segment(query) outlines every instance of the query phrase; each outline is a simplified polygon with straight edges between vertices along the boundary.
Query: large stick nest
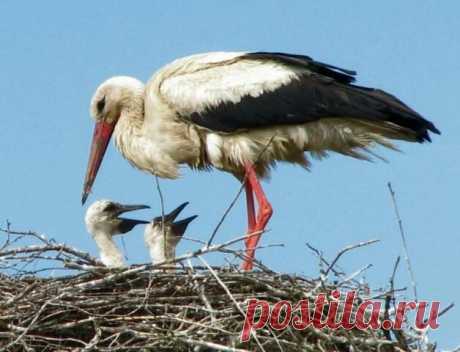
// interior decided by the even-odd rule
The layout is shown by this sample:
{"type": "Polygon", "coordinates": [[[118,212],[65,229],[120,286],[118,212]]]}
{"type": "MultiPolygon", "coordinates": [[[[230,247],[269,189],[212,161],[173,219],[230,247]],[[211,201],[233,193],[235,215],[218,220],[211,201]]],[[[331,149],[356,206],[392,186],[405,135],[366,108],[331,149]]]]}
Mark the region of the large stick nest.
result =
{"type": "Polygon", "coordinates": [[[209,266],[202,256],[210,251],[227,248],[227,244],[204,248],[178,259],[183,267],[172,272],[148,265],[131,266],[125,269],[109,270],[88,254],[62,244],[58,244],[32,232],[23,233],[8,230],[8,239],[0,250],[0,267],[4,273],[0,277],[0,347],[10,351],[74,351],[87,350],[110,351],[343,351],[407,351],[434,350],[433,346],[425,342],[424,335],[406,327],[405,331],[323,329],[309,328],[300,331],[290,328],[280,331],[274,330],[268,325],[255,333],[247,344],[240,341],[248,299],[255,298],[276,302],[282,299],[296,302],[301,299],[308,299],[312,303],[318,293],[329,295],[332,290],[356,290],[360,300],[369,299],[380,299],[387,308],[385,314],[391,314],[390,304],[394,299],[395,289],[372,292],[352,276],[339,275],[332,283],[327,274],[336,271],[330,264],[318,278],[311,279],[299,276],[276,273],[262,266],[253,273],[242,273],[235,267],[218,268],[209,266]],[[39,244],[18,246],[18,237],[32,239],[39,244]],[[202,263],[201,267],[189,265],[191,258],[202,263]],[[55,275],[59,268],[66,270],[62,276],[55,275]]]}

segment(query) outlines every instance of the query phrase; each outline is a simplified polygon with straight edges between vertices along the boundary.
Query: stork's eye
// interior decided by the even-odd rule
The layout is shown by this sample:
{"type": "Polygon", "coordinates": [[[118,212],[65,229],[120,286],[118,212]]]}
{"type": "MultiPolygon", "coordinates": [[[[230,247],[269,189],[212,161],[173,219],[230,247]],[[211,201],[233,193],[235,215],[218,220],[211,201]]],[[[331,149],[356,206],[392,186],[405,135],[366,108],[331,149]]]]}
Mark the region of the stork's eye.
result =
{"type": "Polygon", "coordinates": [[[104,110],[105,104],[105,96],[100,100],[99,100],[97,104],[97,108],[99,115],[104,110]]]}
{"type": "Polygon", "coordinates": [[[162,220],[162,219],[161,215],[160,217],[156,217],[153,219],[153,223],[156,225],[161,224],[162,220]]]}
{"type": "Polygon", "coordinates": [[[104,211],[112,211],[116,210],[116,208],[115,204],[112,203],[108,204],[106,207],[105,205],[104,211]]]}

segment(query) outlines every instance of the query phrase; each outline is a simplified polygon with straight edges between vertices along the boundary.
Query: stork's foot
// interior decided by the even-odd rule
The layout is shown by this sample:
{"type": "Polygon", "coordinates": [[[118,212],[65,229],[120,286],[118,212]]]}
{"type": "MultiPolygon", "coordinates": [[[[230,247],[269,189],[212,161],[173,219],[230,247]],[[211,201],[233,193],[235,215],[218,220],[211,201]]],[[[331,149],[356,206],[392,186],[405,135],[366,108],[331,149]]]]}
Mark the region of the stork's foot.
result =
{"type": "Polygon", "coordinates": [[[253,164],[245,164],[246,174],[246,180],[245,187],[248,212],[248,229],[247,238],[245,239],[246,251],[244,260],[241,267],[245,271],[249,271],[253,269],[253,262],[255,255],[255,250],[262,234],[265,229],[267,224],[273,213],[272,207],[265,195],[252,165],[253,164]],[[255,194],[258,205],[258,213],[256,218],[255,214],[254,203],[253,198],[255,194]]]}

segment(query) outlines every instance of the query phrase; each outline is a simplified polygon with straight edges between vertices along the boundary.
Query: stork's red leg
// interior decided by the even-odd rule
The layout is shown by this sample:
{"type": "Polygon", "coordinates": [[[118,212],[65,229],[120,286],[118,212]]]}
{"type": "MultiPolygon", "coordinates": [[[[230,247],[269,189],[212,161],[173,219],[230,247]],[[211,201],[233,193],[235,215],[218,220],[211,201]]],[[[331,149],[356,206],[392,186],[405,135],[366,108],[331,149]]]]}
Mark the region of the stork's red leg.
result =
{"type": "MultiPolygon", "coordinates": [[[[248,226],[248,234],[253,233],[256,226],[256,220],[255,213],[254,200],[252,187],[248,181],[246,181],[245,184],[245,189],[247,206],[248,226]]],[[[246,245],[248,245],[248,237],[245,241],[246,245]]]]}
{"type": "MultiPolygon", "coordinates": [[[[245,163],[246,179],[246,193],[248,209],[248,223],[249,225],[248,234],[255,232],[264,230],[273,212],[271,205],[267,199],[253,167],[250,163],[245,163]],[[255,220],[255,225],[253,229],[251,229],[251,222],[253,222],[254,216],[254,207],[253,194],[254,192],[258,205],[258,212],[257,217],[255,220]],[[251,208],[252,210],[252,217],[251,214],[251,208]]],[[[253,261],[256,247],[262,234],[258,234],[247,238],[245,242],[246,244],[246,258],[242,265],[242,269],[247,271],[253,269],[253,261]]]]}

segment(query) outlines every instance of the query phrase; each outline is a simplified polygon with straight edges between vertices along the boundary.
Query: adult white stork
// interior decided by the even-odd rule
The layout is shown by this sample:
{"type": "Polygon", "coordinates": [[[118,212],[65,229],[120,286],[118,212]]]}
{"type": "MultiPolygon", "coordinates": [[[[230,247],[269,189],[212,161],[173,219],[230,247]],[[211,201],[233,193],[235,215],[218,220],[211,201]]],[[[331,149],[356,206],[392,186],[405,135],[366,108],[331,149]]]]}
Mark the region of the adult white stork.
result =
{"type": "MultiPolygon", "coordinates": [[[[83,204],[90,191],[110,139],[113,132],[117,147],[124,157],[137,168],[165,178],[177,178],[179,165],[186,164],[195,169],[206,169],[213,167],[231,173],[242,182],[246,176],[245,188],[247,201],[248,233],[263,231],[272,214],[272,208],[263,191],[258,179],[268,176],[269,170],[277,161],[286,161],[308,168],[309,164],[304,152],[309,152],[312,156],[321,158],[331,151],[361,159],[369,159],[370,147],[378,144],[395,149],[389,140],[394,139],[415,142],[430,141],[429,131],[439,134],[438,128],[395,97],[381,90],[353,85],[355,72],[316,61],[307,56],[278,53],[215,52],[190,56],[176,60],[155,73],[146,85],[132,77],[112,77],[98,87],[91,101],[91,113],[96,123],[82,196],[83,204]],[[254,207],[254,194],[259,204],[257,216],[254,207]]],[[[255,248],[261,236],[250,236],[246,242],[246,259],[243,264],[244,269],[251,270],[255,248]]]]}
{"type": "Polygon", "coordinates": [[[123,213],[136,210],[150,208],[146,205],[125,205],[108,200],[98,200],[87,209],[85,217],[85,223],[88,231],[92,236],[99,248],[101,261],[108,267],[123,267],[125,263],[121,252],[113,241],[113,236],[126,233],[132,230],[136,225],[149,223],[148,221],[118,217],[123,213]]]}

